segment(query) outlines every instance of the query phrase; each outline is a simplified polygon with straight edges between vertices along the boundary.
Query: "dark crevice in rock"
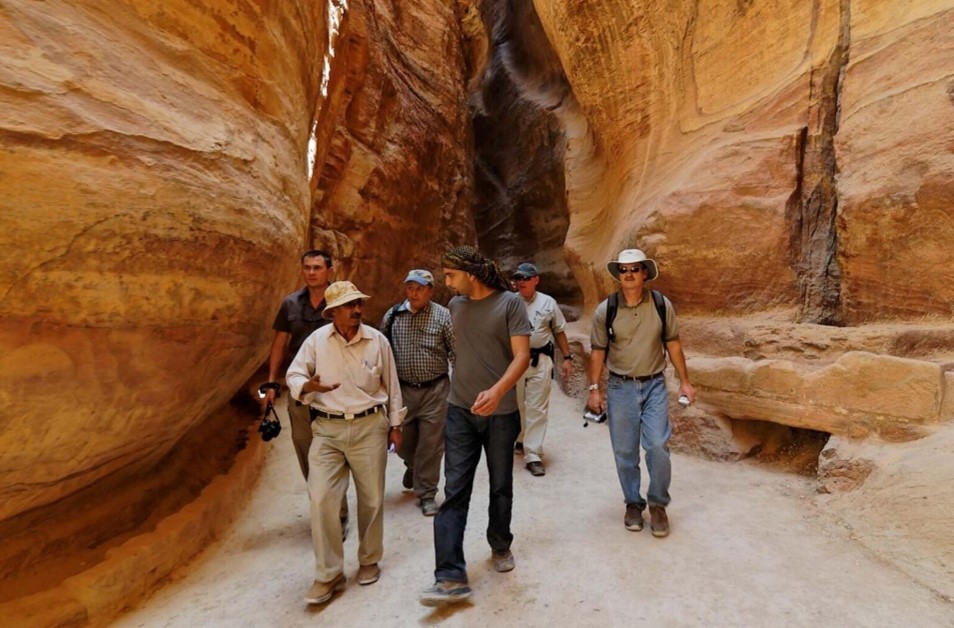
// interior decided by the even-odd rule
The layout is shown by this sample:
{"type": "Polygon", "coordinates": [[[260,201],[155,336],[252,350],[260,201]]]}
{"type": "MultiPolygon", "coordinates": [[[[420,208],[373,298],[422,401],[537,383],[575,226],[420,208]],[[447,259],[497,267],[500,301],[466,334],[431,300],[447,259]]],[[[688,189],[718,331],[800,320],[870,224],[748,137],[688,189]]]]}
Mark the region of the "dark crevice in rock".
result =
{"type": "Polygon", "coordinates": [[[834,142],[839,126],[841,93],[845,70],[849,57],[850,35],[850,0],[841,0],[839,38],[825,66],[813,76],[808,126],[803,128],[797,139],[797,185],[787,204],[786,211],[793,265],[798,278],[801,301],[800,322],[844,326],[841,272],[838,261],[838,192],[836,182],[838,170],[834,142]]]}
{"type": "Polygon", "coordinates": [[[565,135],[556,112],[571,93],[561,65],[546,36],[532,3],[486,0],[480,4],[482,17],[491,40],[491,57],[486,67],[479,93],[474,98],[475,180],[474,210],[478,241],[481,248],[500,262],[508,274],[521,261],[532,260],[540,266],[542,277],[540,289],[565,303],[579,303],[582,299],[579,288],[563,258],[562,248],[569,225],[564,176],[565,135]]]}

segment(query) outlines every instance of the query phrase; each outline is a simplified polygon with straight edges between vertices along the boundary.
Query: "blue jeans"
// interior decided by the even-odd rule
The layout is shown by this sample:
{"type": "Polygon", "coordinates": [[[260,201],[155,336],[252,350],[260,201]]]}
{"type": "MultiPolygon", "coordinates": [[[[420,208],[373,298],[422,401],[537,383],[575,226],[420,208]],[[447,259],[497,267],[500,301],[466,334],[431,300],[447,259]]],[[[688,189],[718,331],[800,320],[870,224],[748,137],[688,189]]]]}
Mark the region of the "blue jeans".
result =
{"type": "Polygon", "coordinates": [[[448,581],[464,583],[468,582],[463,547],[464,535],[475,474],[482,450],[486,451],[490,489],[487,539],[493,552],[509,550],[513,537],[510,530],[513,498],[513,448],[520,429],[519,412],[483,417],[457,406],[448,405],[444,431],[445,498],[434,520],[434,538],[436,563],[435,578],[438,582],[448,581]]]}
{"type": "Polygon", "coordinates": [[[640,443],[644,450],[650,481],[647,497],[649,504],[667,506],[670,501],[669,489],[671,478],[670,452],[667,444],[672,431],[669,419],[667,390],[665,380],[661,374],[653,379],[644,382],[622,379],[611,374],[608,379],[607,390],[607,408],[609,431],[619,479],[626,503],[645,508],[647,502],[640,496],[641,473],[639,459],[640,443]]]}

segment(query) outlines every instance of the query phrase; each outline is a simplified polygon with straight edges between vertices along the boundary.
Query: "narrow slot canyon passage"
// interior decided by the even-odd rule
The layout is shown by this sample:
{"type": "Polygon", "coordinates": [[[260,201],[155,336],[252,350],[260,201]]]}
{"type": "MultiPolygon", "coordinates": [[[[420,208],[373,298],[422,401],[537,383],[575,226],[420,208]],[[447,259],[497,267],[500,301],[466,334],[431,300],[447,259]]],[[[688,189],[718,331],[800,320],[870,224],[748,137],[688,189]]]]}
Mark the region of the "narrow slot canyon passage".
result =
{"type": "Polygon", "coordinates": [[[266,466],[246,508],[225,538],[173,575],[172,581],[141,606],[116,620],[119,628],[210,626],[335,626],[486,625],[543,627],[557,625],[592,627],[632,625],[788,626],[951,626],[952,603],[879,557],[856,538],[851,526],[826,510],[811,478],[771,470],[753,463],[726,464],[675,453],[671,535],[663,540],[652,537],[648,529],[630,533],[622,525],[623,508],[605,424],[582,427],[579,402],[554,388],[547,444],[547,476],[533,478],[514,457],[514,572],[494,573],[484,535],[487,522],[486,468],[480,464],[464,545],[474,595],[473,602],[432,611],[417,603],[417,594],[433,580],[433,519],[422,517],[412,493],[401,490],[402,463],[396,456],[389,456],[385,501],[385,550],[380,581],[367,587],[356,584],[355,527],[353,520],[345,546],[346,589],[325,605],[310,608],[301,601],[303,586],[312,579],[313,560],[306,491],[286,432],[270,443],[266,466]]]}

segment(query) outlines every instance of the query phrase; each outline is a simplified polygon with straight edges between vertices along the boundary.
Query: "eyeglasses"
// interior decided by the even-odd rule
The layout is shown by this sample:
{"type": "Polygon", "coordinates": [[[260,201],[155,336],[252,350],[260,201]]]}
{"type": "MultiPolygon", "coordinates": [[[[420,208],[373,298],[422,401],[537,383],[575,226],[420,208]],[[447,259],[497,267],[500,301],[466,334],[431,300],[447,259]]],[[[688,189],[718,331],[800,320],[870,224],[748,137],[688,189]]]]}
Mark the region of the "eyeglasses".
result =
{"type": "Polygon", "coordinates": [[[637,265],[633,267],[629,267],[617,266],[619,274],[627,274],[632,273],[634,274],[642,272],[645,268],[641,265],[637,265]]]}

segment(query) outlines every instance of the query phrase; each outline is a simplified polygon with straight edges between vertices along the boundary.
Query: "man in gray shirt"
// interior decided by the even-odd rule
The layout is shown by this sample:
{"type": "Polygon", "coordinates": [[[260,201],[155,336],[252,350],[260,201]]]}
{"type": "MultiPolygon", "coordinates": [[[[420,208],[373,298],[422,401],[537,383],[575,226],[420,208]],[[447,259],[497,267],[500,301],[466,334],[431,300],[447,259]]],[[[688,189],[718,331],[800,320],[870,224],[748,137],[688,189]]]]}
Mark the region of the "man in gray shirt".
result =
{"type": "Polygon", "coordinates": [[[388,310],[382,319],[381,330],[392,345],[403,399],[409,411],[403,423],[402,445],[398,452],[407,467],[402,481],[405,488],[414,490],[424,516],[434,516],[437,512],[436,495],[440,477],[440,467],[444,449],[443,434],[449,388],[448,369],[454,358],[454,334],[448,309],[432,301],[434,277],[430,271],[414,268],[405,278],[406,300],[388,310]]]}
{"type": "Polygon", "coordinates": [[[512,452],[520,427],[518,407],[514,386],[529,365],[529,338],[531,329],[523,303],[500,273],[495,263],[470,246],[458,246],[447,252],[442,261],[446,285],[458,293],[449,303],[457,346],[455,370],[452,377],[448,411],[445,424],[445,498],[435,518],[434,533],[436,566],[434,586],[424,591],[419,599],[424,606],[437,606],[471,597],[463,550],[464,533],[475,474],[482,450],[486,452],[490,483],[488,541],[492,550],[495,570],[502,572],[513,570],[515,563],[510,548],[513,538],[510,528],[513,498],[512,452]]]}

